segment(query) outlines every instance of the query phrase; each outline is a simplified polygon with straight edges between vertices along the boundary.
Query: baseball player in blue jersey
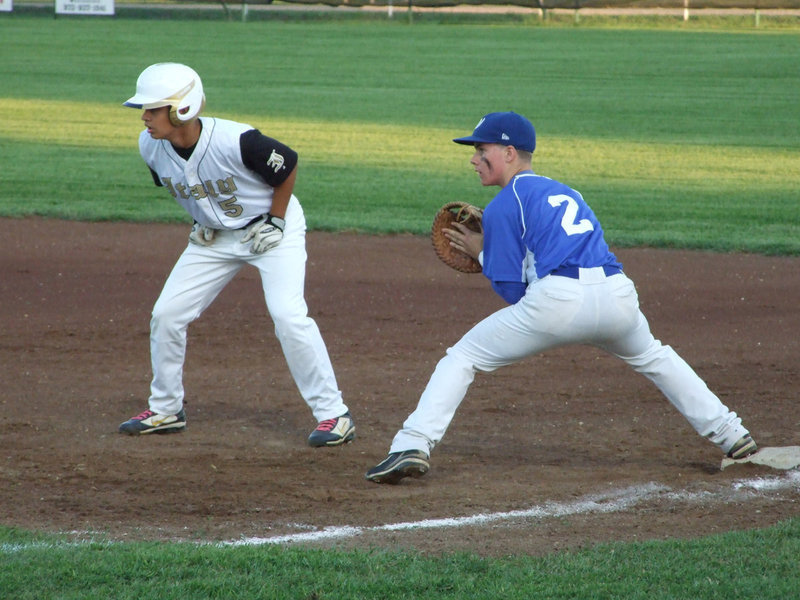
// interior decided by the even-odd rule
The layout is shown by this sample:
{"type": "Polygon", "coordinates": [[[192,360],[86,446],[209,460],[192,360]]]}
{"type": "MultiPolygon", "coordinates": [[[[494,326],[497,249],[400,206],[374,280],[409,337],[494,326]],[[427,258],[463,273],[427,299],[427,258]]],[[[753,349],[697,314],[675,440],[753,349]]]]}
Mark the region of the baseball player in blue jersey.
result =
{"type": "Polygon", "coordinates": [[[484,209],[481,233],[475,233],[457,223],[448,233],[452,246],[478,259],[493,288],[509,305],[479,322],[448,350],[436,367],[413,412],[393,439],[388,457],[366,473],[366,478],[377,483],[396,483],[406,477],[420,477],[428,471],[431,451],[441,440],[478,370],[488,372],[552,348],[573,344],[590,344],[617,356],[653,382],[699,434],[714,443],[731,458],[740,459],[755,453],[758,447],[739,417],[728,409],[675,351],[654,338],[639,305],[635,287],[606,243],[600,222],[579,193],[566,185],[535,173],[530,164],[536,141],[534,127],[527,119],[511,111],[484,115],[470,136],[454,139],[456,143],[475,146],[471,162],[484,186],[498,186],[501,190],[484,209]]]}
{"type": "MultiPolygon", "coordinates": [[[[148,409],[119,425],[119,432],[133,435],[182,431],[186,426],[183,377],[188,325],[199,317],[238,271],[249,264],[259,270],[267,308],[292,377],[319,424],[307,440],[314,447],[339,445],[355,438],[355,426],[338,386],[324,341],[314,320],[309,317],[304,295],[306,255],[305,241],[306,225],[303,210],[293,192],[299,158],[294,150],[246,124],[200,116],[206,102],[201,79],[191,67],[175,63],[159,63],[146,68],[137,79],[136,94],[123,104],[141,110],[145,128],[139,136],[139,150],[157,186],[162,186],[194,219],[188,244],[170,274],[152,311],[150,342],[153,375],[148,409]]],[[[260,378],[258,370],[251,375],[260,378]]]]}

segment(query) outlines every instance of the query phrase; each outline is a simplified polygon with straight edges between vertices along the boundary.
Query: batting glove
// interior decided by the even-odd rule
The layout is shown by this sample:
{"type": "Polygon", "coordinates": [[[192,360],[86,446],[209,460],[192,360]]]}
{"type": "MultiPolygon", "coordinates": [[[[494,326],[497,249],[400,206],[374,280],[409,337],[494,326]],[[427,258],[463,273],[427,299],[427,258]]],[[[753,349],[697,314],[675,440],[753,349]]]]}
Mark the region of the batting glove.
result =
{"type": "Polygon", "coordinates": [[[256,222],[247,229],[246,234],[241,238],[241,243],[246,243],[252,240],[252,244],[250,250],[251,254],[262,254],[275,247],[282,241],[285,224],[284,219],[267,214],[266,217],[256,222]]]}
{"type": "Polygon", "coordinates": [[[216,229],[204,226],[194,221],[189,237],[190,242],[200,246],[208,246],[212,245],[216,233],[216,229]]]}

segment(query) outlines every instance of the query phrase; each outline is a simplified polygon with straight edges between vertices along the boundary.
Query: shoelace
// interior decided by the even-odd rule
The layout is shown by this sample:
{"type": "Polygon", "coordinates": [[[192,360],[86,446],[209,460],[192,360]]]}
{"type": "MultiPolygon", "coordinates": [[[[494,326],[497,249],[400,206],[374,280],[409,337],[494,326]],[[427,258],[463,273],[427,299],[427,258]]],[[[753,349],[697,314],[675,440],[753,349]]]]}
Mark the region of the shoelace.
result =
{"type": "Polygon", "coordinates": [[[322,431],[329,432],[335,427],[338,420],[338,416],[337,418],[328,419],[320,422],[317,428],[318,431],[322,431]]]}
{"type": "Polygon", "coordinates": [[[152,411],[148,409],[143,412],[134,418],[133,420],[144,420],[156,414],[152,411]]]}

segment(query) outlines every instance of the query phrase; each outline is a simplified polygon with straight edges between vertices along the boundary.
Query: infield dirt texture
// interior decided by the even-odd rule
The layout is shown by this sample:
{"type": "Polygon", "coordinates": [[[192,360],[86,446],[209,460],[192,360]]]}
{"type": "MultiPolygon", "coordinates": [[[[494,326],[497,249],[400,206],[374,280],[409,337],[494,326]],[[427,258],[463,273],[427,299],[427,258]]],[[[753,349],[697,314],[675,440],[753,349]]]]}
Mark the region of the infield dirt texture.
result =
{"type": "MultiPolygon", "coordinates": [[[[472,323],[502,305],[481,275],[459,275],[438,262],[426,237],[309,233],[307,299],[327,343],[341,387],[358,425],[357,441],[342,448],[311,449],[305,440],[315,423],[293,385],[267,316],[255,271],[245,269],[190,329],[185,377],[189,426],[183,434],[134,438],[117,434],[117,424],[145,408],[150,376],[148,341],[149,312],[168,272],[186,242],[187,226],[0,219],[0,304],[0,378],[4,386],[0,419],[0,495],[5,524],[36,530],[108,533],[114,539],[236,540],[245,537],[267,539],[352,525],[360,534],[308,542],[321,545],[411,547],[426,551],[470,551],[485,555],[541,554],[600,541],[687,537],[768,525],[799,514],[796,473],[743,464],[720,471],[721,452],[698,436],[648,381],[612,358],[590,348],[562,348],[488,375],[479,374],[424,478],[384,487],[363,480],[364,471],[384,457],[393,434],[413,407],[436,362],[472,323]],[[452,527],[390,529],[382,525],[547,507],[541,514],[452,527]],[[600,497],[589,509],[559,516],[558,508],[600,497]]],[[[617,252],[635,283],[655,335],[678,350],[728,406],[740,413],[762,446],[799,444],[797,399],[800,259],[627,248],[617,252]]]]}

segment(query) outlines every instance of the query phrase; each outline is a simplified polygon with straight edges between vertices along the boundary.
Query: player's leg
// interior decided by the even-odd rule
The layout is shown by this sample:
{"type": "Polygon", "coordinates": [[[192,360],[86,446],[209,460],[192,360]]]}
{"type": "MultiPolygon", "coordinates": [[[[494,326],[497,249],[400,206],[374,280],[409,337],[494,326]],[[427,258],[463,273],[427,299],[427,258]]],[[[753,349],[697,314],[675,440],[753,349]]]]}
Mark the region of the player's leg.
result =
{"type": "Polygon", "coordinates": [[[530,288],[525,297],[516,304],[500,310],[478,323],[455,344],[438,363],[421,396],[415,410],[406,420],[392,442],[390,453],[412,450],[422,450],[429,453],[442,438],[472,382],[477,371],[489,372],[552,348],[574,342],[586,333],[574,324],[584,305],[583,291],[577,281],[559,278],[563,281],[543,281],[530,288]]]}
{"type": "Polygon", "coordinates": [[[241,267],[242,263],[232,257],[229,249],[236,241],[230,232],[223,235],[218,234],[212,247],[202,247],[190,244],[179,258],[171,272],[152,311],[150,339],[153,376],[149,402],[151,410],[164,414],[174,414],[182,409],[184,395],[183,376],[188,325],[200,316],[241,267]]]}
{"type": "Polygon", "coordinates": [[[583,301],[577,281],[541,282],[528,289],[525,297],[516,304],[494,313],[476,325],[455,344],[438,363],[419,400],[416,408],[406,420],[392,441],[388,457],[367,472],[365,478],[377,483],[396,483],[406,477],[420,477],[428,471],[430,453],[443,437],[478,370],[491,371],[526,357],[569,342],[575,334],[571,326],[572,316],[579,312],[583,301]],[[556,292],[560,287],[564,287],[564,293],[556,292]]]}
{"type": "MultiPolygon", "coordinates": [[[[286,217],[286,231],[280,244],[263,255],[251,261],[260,271],[266,304],[289,369],[301,395],[309,406],[315,418],[321,425],[348,413],[348,408],[343,401],[325,343],[316,322],[309,315],[304,293],[306,260],[305,237],[305,221],[300,204],[293,198],[289,205],[286,217]]],[[[348,417],[349,422],[331,423],[332,431],[319,433],[316,437],[326,437],[328,442],[318,445],[334,445],[345,438],[352,439],[354,432],[353,420],[348,417]]]]}
{"type": "Polygon", "coordinates": [[[577,280],[560,277],[547,277],[528,288],[525,296],[517,303],[491,315],[476,325],[455,344],[438,363],[414,411],[405,421],[402,428],[393,439],[388,458],[366,472],[366,478],[377,483],[396,483],[406,476],[419,477],[428,471],[430,452],[443,437],[458,407],[462,401],[477,371],[490,371],[558,346],[581,342],[593,334],[593,330],[587,332],[597,321],[595,302],[588,302],[584,287],[577,280]]]}
{"type": "Polygon", "coordinates": [[[635,370],[651,380],[699,434],[707,438],[726,452],[748,432],[737,415],[726,407],[697,374],[670,346],[664,345],[652,335],[647,319],[639,308],[635,290],[630,294],[616,294],[617,303],[614,310],[610,310],[612,322],[608,335],[599,345],[623,360],[635,370]]]}

